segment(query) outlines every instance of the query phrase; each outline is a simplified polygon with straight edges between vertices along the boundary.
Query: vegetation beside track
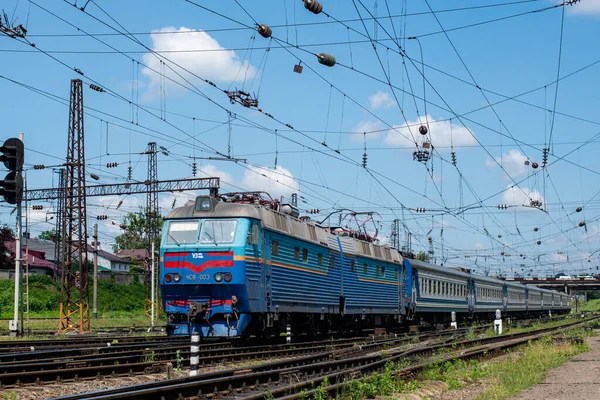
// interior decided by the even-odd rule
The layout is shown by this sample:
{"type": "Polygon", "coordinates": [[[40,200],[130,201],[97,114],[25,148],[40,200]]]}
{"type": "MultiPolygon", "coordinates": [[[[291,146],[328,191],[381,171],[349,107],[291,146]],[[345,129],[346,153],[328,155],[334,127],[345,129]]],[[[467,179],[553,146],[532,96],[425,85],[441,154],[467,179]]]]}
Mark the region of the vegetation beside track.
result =
{"type": "Polygon", "coordinates": [[[600,311],[600,299],[593,299],[580,304],[579,307],[580,311],[583,311],[596,312],[600,311]]]}
{"type": "MultiPolygon", "coordinates": [[[[93,320],[93,328],[148,326],[149,322],[148,318],[143,316],[144,296],[143,283],[138,282],[127,285],[118,285],[109,281],[98,281],[98,320],[93,320]]],[[[29,326],[33,330],[52,330],[57,328],[56,320],[59,316],[60,284],[49,277],[37,275],[29,277],[29,305],[31,321],[29,326]]],[[[14,298],[14,280],[0,280],[0,303],[2,311],[0,317],[0,331],[8,331],[8,323],[2,323],[12,318],[12,314],[14,298]]]]}
{"type": "MultiPolygon", "coordinates": [[[[588,350],[586,342],[581,343],[578,339],[596,335],[595,331],[578,328],[558,336],[558,340],[550,336],[506,352],[506,356],[500,360],[482,361],[472,360],[468,362],[463,360],[443,361],[426,367],[411,380],[400,380],[395,378],[394,371],[404,368],[406,364],[388,364],[384,373],[375,373],[366,380],[349,382],[339,397],[342,400],[359,400],[391,395],[395,398],[402,398],[399,394],[425,390],[434,381],[443,381],[449,392],[471,385],[478,385],[477,393],[468,397],[476,400],[507,399],[530,387],[542,382],[550,370],[563,364],[574,356],[588,350]]],[[[557,324],[547,324],[553,327],[557,324]]]]}

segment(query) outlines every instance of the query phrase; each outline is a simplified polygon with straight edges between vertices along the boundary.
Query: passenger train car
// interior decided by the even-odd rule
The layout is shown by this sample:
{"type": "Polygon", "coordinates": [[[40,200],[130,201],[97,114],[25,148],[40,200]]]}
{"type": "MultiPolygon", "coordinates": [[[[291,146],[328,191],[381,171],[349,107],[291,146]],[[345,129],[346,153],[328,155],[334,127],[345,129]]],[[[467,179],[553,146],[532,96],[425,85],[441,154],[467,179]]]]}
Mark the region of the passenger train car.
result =
{"type": "Polygon", "coordinates": [[[160,253],[160,278],[163,306],[167,316],[168,335],[188,335],[196,331],[205,337],[229,337],[276,334],[289,323],[293,331],[310,333],[328,330],[356,330],[368,327],[448,321],[453,310],[459,318],[490,317],[497,308],[509,314],[523,313],[566,312],[570,310],[570,298],[565,294],[476,275],[464,270],[443,267],[403,257],[396,249],[375,244],[368,236],[340,228],[326,228],[306,218],[298,218],[297,209],[266,198],[259,193],[237,193],[226,195],[199,196],[193,204],[173,210],[165,218],[160,253]]]}

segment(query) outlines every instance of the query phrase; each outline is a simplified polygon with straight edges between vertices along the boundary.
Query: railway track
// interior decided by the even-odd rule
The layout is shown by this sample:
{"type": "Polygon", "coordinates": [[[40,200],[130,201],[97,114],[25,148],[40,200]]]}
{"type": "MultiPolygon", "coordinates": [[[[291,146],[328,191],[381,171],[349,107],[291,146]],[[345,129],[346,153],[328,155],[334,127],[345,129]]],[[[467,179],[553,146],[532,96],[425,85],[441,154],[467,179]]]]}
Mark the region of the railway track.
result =
{"type": "Polygon", "coordinates": [[[465,359],[488,355],[535,340],[549,334],[562,332],[585,324],[588,320],[578,320],[558,327],[546,328],[522,333],[469,340],[453,341],[451,335],[442,338],[441,342],[423,344],[407,349],[390,350],[374,353],[372,349],[361,348],[357,353],[346,353],[335,351],[320,353],[244,368],[240,368],[207,373],[197,376],[150,383],[121,388],[62,397],[63,400],[90,399],[136,399],[157,400],[173,398],[233,398],[249,400],[264,399],[267,387],[272,398],[292,400],[302,397],[310,398],[316,389],[332,393],[340,389],[350,380],[363,379],[373,372],[384,370],[386,363],[408,360],[411,365],[395,372],[399,377],[412,373],[432,363],[460,358],[465,359]],[[431,357],[443,350],[447,350],[451,341],[453,351],[437,357],[431,357]]]}
{"type": "MultiPolygon", "coordinates": [[[[119,351],[109,348],[86,349],[75,354],[72,350],[54,350],[0,355],[0,387],[15,387],[32,384],[102,378],[164,372],[167,363],[189,366],[189,341],[184,344],[178,342],[176,346],[150,347],[119,351]]],[[[200,358],[202,367],[218,363],[271,358],[294,357],[301,357],[314,354],[322,358],[331,357],[333,353],[344,354],[369,351],[403,345],[415,340],[414,334],[401,337],[377,338],[353,338],[281,345],[239,347],[226,343],[219,347],[214,344],[204,344],[200,346],[200,358]]],[[[452,340],[459,335],[464,335],[466,330],[424,333],[417,337],[421,341],[436,338],[440,340],[452,340]]]]}

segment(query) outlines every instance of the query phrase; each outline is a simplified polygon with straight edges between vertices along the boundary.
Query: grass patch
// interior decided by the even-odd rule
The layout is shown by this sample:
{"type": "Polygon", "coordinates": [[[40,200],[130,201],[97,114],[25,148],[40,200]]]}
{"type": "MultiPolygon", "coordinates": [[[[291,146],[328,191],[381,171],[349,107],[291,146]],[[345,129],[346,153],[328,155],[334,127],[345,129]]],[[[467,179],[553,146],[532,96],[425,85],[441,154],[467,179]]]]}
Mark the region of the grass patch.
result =
{"type": "Polygon", "coordinates": [[[484,363],[473,360],[466,362],[462,360],[439,362],[424,369],[419,375],[419,381],[431,380],[447,382],[448,390],[455,390],[467,384],[474,383],[483,383],[485,389],[475,397],[475,400],[497,400],[509,398],[519,393],[525,389],[543,381],[548,371],[561,365],[577,354],[587,351],[589,346],[574,339],[596,334],[595,332],[580,328],[570,330],[562,335],[563,340],[556,342],[550,337],[546,337],[538,341],[529,343],[520,347],[516,353],[508,351],[505,360],[497,362],[484,363]]]}
{"type": "Polygon", "coordinates": [[[583,303],[584,302],[580,303],[580,308],[579,306],[580,311],[596,312],[600,311],[600,299],[594,299],[583,303]]]}

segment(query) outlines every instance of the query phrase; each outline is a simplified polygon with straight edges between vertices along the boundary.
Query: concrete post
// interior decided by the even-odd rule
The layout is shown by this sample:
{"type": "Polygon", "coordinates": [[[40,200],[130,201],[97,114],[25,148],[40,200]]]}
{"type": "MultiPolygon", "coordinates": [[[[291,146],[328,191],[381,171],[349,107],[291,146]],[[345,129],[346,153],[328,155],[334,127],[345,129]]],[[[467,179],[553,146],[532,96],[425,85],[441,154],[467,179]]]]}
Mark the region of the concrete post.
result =
{"type": "Polygon", "coordinates": [[[199,354],[199,347],[200,337],[199,333],[195,332],[191,334],[190,362],[190,367],[189,376],[198,376],[199,354]]]}
{"type": "Polygon", "coordinates": [[[97,320],[98,314],[98,306],[97,302],[98,292],[98,224],[94,224],[94,233],[93,237],[94,241],[94,259],[93,266],[94,264],[93,275],[93,318],[97,320]]]}
{"type": "Polygon", "coordinates": [[[451,325],[450,323],[451,328],[456,329],[457,329],[456,313],[457,312],[453,311],[451,313],[451,325]]]}
{"type": "Polygon", "coordinates": [[[497,309],[495,313],[496,318],[494,322],[494,331],[496,335],[501,335],[502,333],[502,324],[501,313],[500,309],[497,309]]]}

